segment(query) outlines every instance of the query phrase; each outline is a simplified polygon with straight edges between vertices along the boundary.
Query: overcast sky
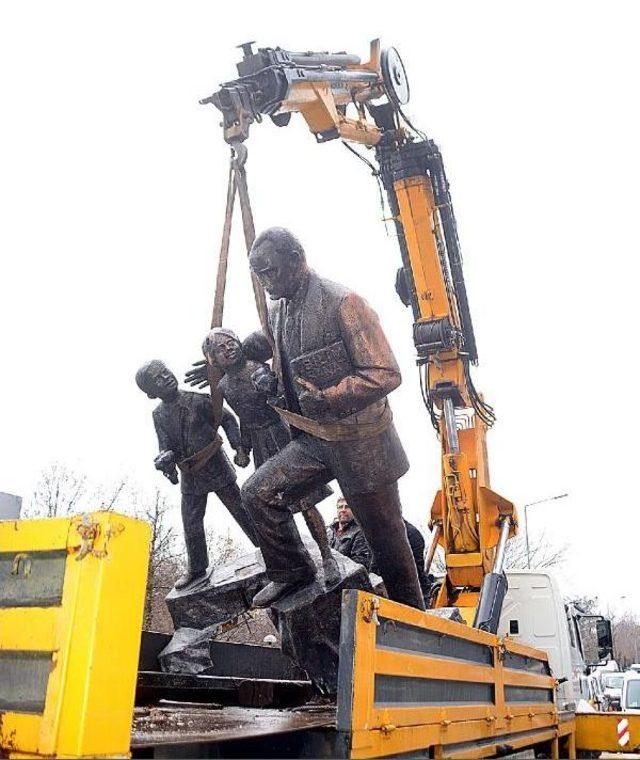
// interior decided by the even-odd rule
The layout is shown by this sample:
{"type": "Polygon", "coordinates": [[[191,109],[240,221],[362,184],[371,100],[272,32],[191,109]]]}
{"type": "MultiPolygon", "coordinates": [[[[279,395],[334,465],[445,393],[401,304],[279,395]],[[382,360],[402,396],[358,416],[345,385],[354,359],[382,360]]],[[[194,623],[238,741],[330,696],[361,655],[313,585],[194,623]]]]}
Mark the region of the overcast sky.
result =
{"type": "MultiPolygon", "coordinates": [[[[247,40],[290,49],[346,50],[367,57],[369,40],[378,36],[401,51],[412,88],[408,114],[441,146],[452,186],[480,360],[475,381],[499,415],[489,440],[492,487],[519,505],[568,491],[569,498],[530,508],[530,532],[571,546],[561,580],[565,592],[597,594],[611,607],[640,609],[638,582],[640,507],[637,491],[638,421],[636,386],[639,149],[637,7],[635,3],[405,3],[400,6],[324,2],[311,8],[300,3],[83,2],[4,2],[0,9],[0,210],[2,364],[0,406],[0,489],[29,496],[43,466],[58,460],[105,482],[125,474],[143,485],[177,495],[152,466],[156,445],[151,419],[152,403],[134,386],[135,369],[148,358],[164,358],[180,375],[199,354],[209,321],[222,220],[228,156],[214,108],[197,105],[223,81],[235,77],[236,45],[247,40]]],[[[284,130],[266,122],[251,129],[248,170],[257,229],[276,224],[290,226],[306,245],[309,262],[320,273],[355,288],[378,310],[402,366],[404,383],[391,397],[397,425],[412,463],[401,484],[405,515],[425,531],[433,495],[439,484],[439,446],[421,402],[412,341],[412,320],[392,289],[399,255],[391,230],[385,231],[374,178],[337,142],[319,146],[298,117],[284,130]]],[[[225,323],[242,335],[257,325],[239,228],[234,235],[225,323]]],[[[221,524],[222,508],[210,497],[209,519],[221,524]]],[[[322,507],[329,520],[333,502],[322,507]]]]}

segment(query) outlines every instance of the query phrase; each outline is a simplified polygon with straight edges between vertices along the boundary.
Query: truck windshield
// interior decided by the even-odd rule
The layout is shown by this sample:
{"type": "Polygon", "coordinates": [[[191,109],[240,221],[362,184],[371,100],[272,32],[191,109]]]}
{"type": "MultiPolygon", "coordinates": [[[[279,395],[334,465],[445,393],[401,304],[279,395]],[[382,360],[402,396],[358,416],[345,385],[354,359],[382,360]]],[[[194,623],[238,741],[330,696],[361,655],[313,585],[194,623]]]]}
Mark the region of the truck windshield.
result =
{"type": "Polygon", "coordinates": [[[603,684],[605,688],[621,689],[623,684],[623,677],[620,675],[610,675],[603,678],[603,684]]]}
{"type": "Polygon", "coordinates": [[[629,709],[636,709],[640,708],[640,679],[630,680],[627,687],[626,708],[629,709]]]}

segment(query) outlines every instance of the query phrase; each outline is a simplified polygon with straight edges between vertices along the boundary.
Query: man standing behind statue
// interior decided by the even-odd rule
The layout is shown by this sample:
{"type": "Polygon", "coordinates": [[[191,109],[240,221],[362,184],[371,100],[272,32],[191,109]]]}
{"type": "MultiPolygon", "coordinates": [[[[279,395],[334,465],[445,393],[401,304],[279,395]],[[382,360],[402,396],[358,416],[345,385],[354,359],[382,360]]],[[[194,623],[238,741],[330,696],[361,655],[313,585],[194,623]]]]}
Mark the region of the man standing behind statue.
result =
{"type": "Polygon", "coordinates": [[[292,427],[293,440],[258,469],[242,486],[243,501],[254,519],[270,582],[252,601],[256,607],[267,607],[282,595],[313,580],[315,569],[297,531],[289,505],[313,487],[336,478],[373,551],[390,598],[421,609],[425,608],[402,517],[397,481],[408,469],[408,461],[394,427],[386,396],[401,383],[400,371],[374,311],[362,298],[342,286],[318,276],[308,268],[302,246],[292,233],[282,228],[270,228],[257,237],[250,252],[250,265],[274,303],[268,316],[275,346],[273,366],[275,373],[265,368],[254,375],[255,384],[277,399],[283,415],[292,427]]]}

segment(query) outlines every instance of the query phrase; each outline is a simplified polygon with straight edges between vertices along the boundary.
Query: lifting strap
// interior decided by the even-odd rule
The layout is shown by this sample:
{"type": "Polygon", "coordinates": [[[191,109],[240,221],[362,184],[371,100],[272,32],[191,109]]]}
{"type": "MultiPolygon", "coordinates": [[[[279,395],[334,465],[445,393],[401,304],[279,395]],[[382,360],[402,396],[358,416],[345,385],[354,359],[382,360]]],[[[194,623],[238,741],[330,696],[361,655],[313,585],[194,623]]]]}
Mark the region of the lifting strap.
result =
{"type": "Polygon", "coordinates": [[[235,174],[232,160],[229,169],[226,206],[222,237],[218,263],[218,267],[211,323],[211,329],[222,326],[222,321],[224,306],[224,297],[226,284],[228,257],[236,188],[235,174]]]}
{"type": "MultiPolygon", "coordinates": [[[[236,194],[239,199],[246,250],[248,255],[255,239],[255,230],[251,205],[248,190],[245,166],[247,152],[244,144],[239,144],[232,149],[229,171],[226,206],[219,260],[211,324],[211,328],[222,326],[230,237],[236,194]]],[[[256,306],[261,326],[268,340],[272,342],[271,332],[269,326],[265,293],[256,275],[251,271],[251,276],[256,306]]]]}
{"type": "MultiPolygon", "coordinates": [[[[246,250],[248,255],[255,239],[255,230],[244,165],[246,161],[247,151],[243,144],[238,144],[232,147],[229,170],[225,214],[219,257],[213,308],[211,322],[211,328],[222,326],[230,240],[236,195],[239,199],[246,250]]],[[[273,347],[273,340],[269,325],[265,293],[256,275],[251,271],[252,284],[257,311],[263,332],[273,347]]],[[[222,395],[217,388],[222,375],[218,368],[208,364],[207,369],[210,390],[214,413],[214,422],[216,431],[221,423],[223,400],[222,395]]]]}

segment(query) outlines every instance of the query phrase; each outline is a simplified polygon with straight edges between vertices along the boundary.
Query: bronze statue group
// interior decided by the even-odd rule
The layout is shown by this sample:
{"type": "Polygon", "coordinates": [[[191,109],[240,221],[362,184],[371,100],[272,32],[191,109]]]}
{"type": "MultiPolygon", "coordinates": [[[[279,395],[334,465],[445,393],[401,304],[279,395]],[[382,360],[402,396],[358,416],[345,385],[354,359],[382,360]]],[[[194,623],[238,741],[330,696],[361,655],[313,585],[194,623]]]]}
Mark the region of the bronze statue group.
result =
{"type": "Polygon", "coordinates": [[[270,583],[253,598],[253,607],[267,607],[281,597],[315,580],[318,571],[298,532],[293,514],[300,511],[321,554],[324,583],[328,590],[341,581],[317,504],[332,492],[327,484],[335,478],[370,552],[370,565],[383,579],[389,598],[424,610],[424,585],[410,546],[398,491],[398,480],[410,467],[393,423],[387,395],[401,384],[400,371],[375,312],[360,296],[310,270],[300,241],[288,230],[275,227],[257,236],[249,255],[249,265],[270,298],[269,334],[258,330],[242,341],[228,328],[213,328],[202,343],[205,360],[187,373],[187,382],[202,387],[207,383],[207,363],[222,375],[217,389],[239,420],[225,407],[218,422],[209,395],[180,389],[174,374],[158,359],[147,363],[136,372],[136,383],[149,397],[161,399],[153,414],[160,451],[154,465],[176,484],[180,475],[183,521],[189,568],[176,584],[179,589],[206,577],[208,558],[203,522],[208,494],[213,490],[253,544],[261,549],[270,583]],[[216,422],[222,426],[239,468],[248,466],[252,452],[255,471],[239,489],[235,470],[223,449],[216,422]]]}

